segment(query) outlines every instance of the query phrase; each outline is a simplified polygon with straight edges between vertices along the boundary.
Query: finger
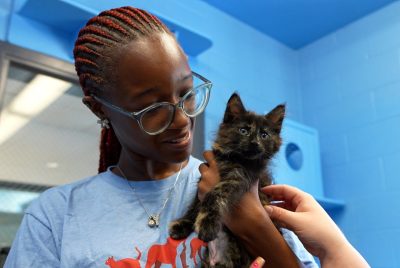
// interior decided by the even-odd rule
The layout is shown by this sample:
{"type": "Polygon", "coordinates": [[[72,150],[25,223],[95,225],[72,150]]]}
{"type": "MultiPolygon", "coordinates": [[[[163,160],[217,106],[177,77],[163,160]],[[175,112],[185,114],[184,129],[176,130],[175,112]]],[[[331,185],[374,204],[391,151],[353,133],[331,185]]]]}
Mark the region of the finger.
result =
{"type": "Polygon", "coordinates": [[[277,200],[286,201],[287,203],[291,203],[295,206],[296,206],[302,201],[300,200],[304,199],[307,195],[308,194],[302,191],[297,188],[287,185],[271,185],[264,187],[260,190],[272,198],[272,200],[277,200]]]}
{"type": "Polygon", "coordinates": [[[271,219],[272,220],[278,223],[281,227],[291,229],[293,229],[293,225],[296,224],[296,218],[295,213],[285,209],[279,207],[271,206],[264,206],[265,209],[271,219]]]}
{"type": "Polygon", "coordinates": [[[272,185],[271,185],[261,188],[262,191],[267,194],[273,196],[283,196],[290,199],[290,198],[296,194],[301,192],[302,191],[292,186],[281,184],[274,184],[272,185]]]}
{"type": "Polygon", "coordinates": [[[209,165],[213,167],[214,166],[216,166],[216,161],[214,155],[212,151],[204,151],[203,156],[205,160],[209,165]]]}
{"type": "Polygon", "coordinates": [[[279,200],[280,201],[271,200],[269,203],[269,205],[278,206],[276,207],[286,208],[287,206],[287,202],[279,200]]]}
{"type": "Polygon", "coordinates": [[[264,265],[265,261],[262,257],[258,257],[251,263],[250,268],[260,268],[264,265]]]}
{"type": "Polygon", "coordinates": [[[286,207],[290,208],[290,210],[302,211],[311,205],[318,204],[314,197],[310,194],[299,189],[295,187],[287,185],[272,185],[263,188],[265,189],[260,189],[264,192],[267,192],[272,199],[273,200],[281,200],[287,202],[286,207]]]}
{"type": "Polygon", "coordinates": [[[273,201],[268,204],[268,205],[276,207],[278,207],[291,211],[296,211],[296,207],[293,206],[293,204],[283,201],[275,202],[273,201]]]}
{"type": "Polygon", "coordinates": [[[199,184],[197,195],[198,199],[202,202],[205,196],[205,194],[204,187],[200,185],[199,184]]]}
{"type": "Polygon", "coordinates": [[[201,165],[200,163],[198,170],[199,168],[200,173],[202,174],[208,170],[209,168],[209,167],[208,163],[202,163],[201,165]]]}

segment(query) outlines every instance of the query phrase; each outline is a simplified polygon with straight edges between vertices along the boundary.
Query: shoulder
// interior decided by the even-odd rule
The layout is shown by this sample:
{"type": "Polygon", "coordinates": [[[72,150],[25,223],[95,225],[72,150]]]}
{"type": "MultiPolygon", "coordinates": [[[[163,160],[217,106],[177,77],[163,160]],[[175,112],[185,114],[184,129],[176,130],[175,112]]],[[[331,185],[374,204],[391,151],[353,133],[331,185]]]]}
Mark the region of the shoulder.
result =
{"type": "Polygon", "coordinates": [[[75,192],[94,184],[98,183],[102,174],[97,175],[93,176],[82,179],[72,183],[53,187],[45,191],[36,199],[32,202],[26,210],[25,213],[31,215],[45,223],[52,221],[51,218],[63,217],[63,215],[67,213],[68,204],[74,193],[75,192]]]}
{"type": "Polygon", "coordinates": [[[192,156],[191,156],[187,165],[184,169],[185,174],[187,177],[190,182],[198,184],[197,183],[201,175],[199,171],[199,167],[202,162],[198,159],[192,156]]]}
{"type": "Polygon", "coordinates": [[[199,170],[198,169],[200,165],[200,164],[204,163],[202,161],[192,156],[191,155],[188,163],[187,168],[192,171],[193,174],[200,174],[199,170]]]}

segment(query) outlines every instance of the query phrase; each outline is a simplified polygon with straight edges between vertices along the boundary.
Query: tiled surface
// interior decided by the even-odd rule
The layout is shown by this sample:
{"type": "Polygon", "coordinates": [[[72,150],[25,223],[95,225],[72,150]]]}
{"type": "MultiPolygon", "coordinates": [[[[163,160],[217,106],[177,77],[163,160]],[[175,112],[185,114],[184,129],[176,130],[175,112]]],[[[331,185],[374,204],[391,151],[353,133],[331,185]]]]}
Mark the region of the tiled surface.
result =
{"type": "Polygon", "coordinates": [[[400,50],[400,18],[394,14],[400,10],[400,3],[397,2],[334,33],[300,51],[300,65],[301,83],[304,112],[304,121],[320,130],[322,169],[326,196],[345,200],[346,208],[342,211],[331,213],[349,239],[370,263],[372,267],[399,267],[400,224],[399,200],[400,188],[400,50]]]}

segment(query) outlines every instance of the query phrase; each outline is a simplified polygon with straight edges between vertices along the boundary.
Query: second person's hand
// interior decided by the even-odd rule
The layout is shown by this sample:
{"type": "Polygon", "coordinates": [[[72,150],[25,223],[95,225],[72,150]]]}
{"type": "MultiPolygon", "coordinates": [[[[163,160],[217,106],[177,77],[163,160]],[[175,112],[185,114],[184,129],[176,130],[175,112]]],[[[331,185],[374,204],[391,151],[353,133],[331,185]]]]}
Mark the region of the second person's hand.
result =
{"type": "Polygon", "coordinates": [[[294,187],[283,185],[270,185],[261,190],[271,197],[273,201],[282,201],[280,207],[271,205],[264,207],[272,220],[282,227],[289,229],[295,233],[309,252],[315,256],[319,257],[323,267],[340,267],[359,268],[370,267],[364,259],[348,241],[339,228],[325,211],[311,195],[294,187]]]}

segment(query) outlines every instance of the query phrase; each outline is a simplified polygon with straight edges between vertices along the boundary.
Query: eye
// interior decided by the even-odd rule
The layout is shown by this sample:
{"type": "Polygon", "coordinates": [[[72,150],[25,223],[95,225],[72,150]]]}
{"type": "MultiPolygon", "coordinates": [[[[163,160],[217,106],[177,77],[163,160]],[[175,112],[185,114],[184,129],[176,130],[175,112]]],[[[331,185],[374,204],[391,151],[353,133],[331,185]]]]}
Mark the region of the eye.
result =
{"type": "Polygon", "coordinates": [[[184,89],[186,90],[181,90],[179,93],[179,99],[181,99],[191,90],[189,89],[184,89]]]}
{"type": "Polygon", "coordinates": [[[262,139],[267,139],[269,136],[269,134],[265,132],[261,132],[260,136],[261,136],[262,139]]]}
{"type": "Polygon", "coordinates": [[[239,133],[243,135],[248,135],[249,133],[249,131],[245,128],[239,128],[239,133]]]}

